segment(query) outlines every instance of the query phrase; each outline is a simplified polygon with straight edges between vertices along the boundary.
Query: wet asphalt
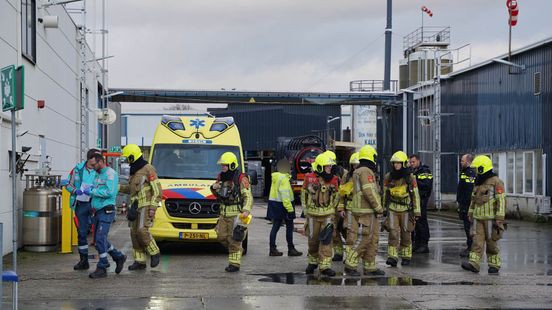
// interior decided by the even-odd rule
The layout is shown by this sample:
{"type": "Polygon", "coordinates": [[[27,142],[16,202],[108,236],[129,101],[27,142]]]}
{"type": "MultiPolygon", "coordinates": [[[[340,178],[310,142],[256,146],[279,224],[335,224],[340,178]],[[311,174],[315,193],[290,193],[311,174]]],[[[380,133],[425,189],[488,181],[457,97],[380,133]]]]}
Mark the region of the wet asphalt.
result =
{"type": "MultiPolygon", "coordinates": [[[[429,213],[431,236],[429,254],[414,254],[411,266],[392,268],[385,265],[387,242],[387,234],[381,234],[377,263],[387,274],[381,277],[343,277],[343,263],[337,262],[332,266],[338,275],[331,278],[305,275],[306,257],[268,257],[268,237],[271,226],[265,219],[266,204],[258,200],[253,211],[254,219],[250,227],[248,254],[243,257],[240,273],[226,274],[227,255],[221,246],[214,244],[189,244],[169,243],[161,244],[162,260],[158,268],[135,272],[124,270],[120,275],[115,275],[113,262],[107,278],[95,280],[88,279],[88,272],[73,271],[72,266],[78,261],[78,254],[34,253],[22,251],[19,255],[19,309],[385,309],[532,308],[552,308],[552,229],[551,225],[517,221],[510,221],[504,239],[499,242],[502,253],[502,268],[499,276],[488,275],[486,262],[482,264],[480,274],[474,274],[461,269],[459,252],[465,247],[465,237],[461,223],[453,213],[429,213]]],[[[109,236],[113,244],[129,256],[127,264],[132,263],[132,250],[128,226],[122,216],[113,226],[109,236]]],[[[307,252],[306,237],[294,232],[295,244],[299,251],[307,252]]],[[[278,237],[279,250],[286,252],[285,227],[281,227],[278,237]]],[[[4,285],[4,308],[11,307],[11,286],[4,285]]],[[[98,255],[91,255],[91,263],[95,265],[98,255]]],[[[10,264],[8,255],[4,261],[8,269],[10,264]]]]}

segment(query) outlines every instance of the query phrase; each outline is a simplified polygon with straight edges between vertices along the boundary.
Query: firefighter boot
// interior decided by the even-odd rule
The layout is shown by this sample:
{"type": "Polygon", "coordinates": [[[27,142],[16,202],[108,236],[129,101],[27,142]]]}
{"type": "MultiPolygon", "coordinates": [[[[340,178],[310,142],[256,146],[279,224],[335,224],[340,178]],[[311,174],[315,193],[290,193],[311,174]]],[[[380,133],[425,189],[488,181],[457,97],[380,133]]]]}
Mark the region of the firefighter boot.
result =
{"type": "Polygon", "coordinates": [[[89,268],[88,255],[84,255],[82,254],[81,253],[79,262],[75,265],[74,266],[74,270],[88,270],[89,268]]]}
{"type": "Polygon", "coordinates": [[[158,253],[150,257],[150,267],[153,268],[157,267],[159,265],[160,261],[160,253],[158,253]]]}
{"type": "Polygon", "coordinates": [[[302,256],[303,254],[303,253],[296,250],[294,246],[290,246],[289,248],[288,246],[288,256],[302,256]]]}
{"type": "Polygon", "coordinates": [[[365,269],[364,274],[366,276],[381,276],[385,275],[385,272],[383,270],[377,269],[372,271],[366,271],[365,269]]]}
{"type": "Polygon", "coordinates": [[[498,275],[499,273],[499,269],[495,267],[491,267],[493,266],[489,267],[488,272],[489,275],[498,275]]]}
{"type": "Polygon", "coordinates": [[[470,271],[475,273],[479,273],[479,270],[474,267],[473,265],[468,262],[462,262],[461,267],[465,270],[470,271]]]}
{"type": "Polygon", "coordinates": [[[240,267],[234,265],[230,265],[225,268],[226,273],[227,272],[236,272],[240,270],[240,267]]]}
{"type": "Polygon", "coordinates": [[[322,269],[321,274],[325,276],[332,277],[336,275],[335,271],[330,268],[328,268],[323,270],[322,269]]]}
{"type": "Polygon", "coordinates": [[[89,277],[93,279],[102,278],[108,277],[107,276],[107,272],[105,268],[101,268],[97,267],[95,271],[93,273],[89,274],[89,277]]]}
{"type": "Polygon", "coordinates": [[[386,262],[386,264],[391,266],[392,267],[396,267],[398,262],[397,259],[393,258],[394,257],[389,257],[386,262]]]}
{"type": "Polygon", "coordinates": [[[316,268],[318,268],[318,265],[314,264],[308,264],[308,265],[305,272],[307,274],[313,274],[316,268]]]}
{"type": "Polygon", "coordinates": [[[351,277],[356,277],[360,276],[360,273],[355,269],[350,268],[346,267],[344,269],[346,275],[353,276],[351,277]]]}
{"type": "Polygon", "coordinates": [[[137,262],[135,261],[132,265],[128,266],[128,269],[129,271],[142,270],[146,269],[146,264],[137,262]]]}
{"type": "Polygon", "coordinates": [[[269,256],[282,256],[283,254],[283,253],[277,250],[276,246],[272,247],[270,247],[269,256]]]}

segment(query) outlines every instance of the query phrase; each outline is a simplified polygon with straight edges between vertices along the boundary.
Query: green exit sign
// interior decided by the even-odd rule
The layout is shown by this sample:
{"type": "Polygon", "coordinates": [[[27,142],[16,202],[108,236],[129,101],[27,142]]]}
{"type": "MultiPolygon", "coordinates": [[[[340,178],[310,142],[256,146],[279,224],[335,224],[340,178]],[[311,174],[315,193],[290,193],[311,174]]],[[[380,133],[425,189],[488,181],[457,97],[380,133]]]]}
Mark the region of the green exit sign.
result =
{"type": "Polygon", "coordinates": [[[0,69],[0,82],[2,105],[2,110],[5,111],[20,110],[24,108],[24,66],[16,67],[13,65],[0,69]]]}

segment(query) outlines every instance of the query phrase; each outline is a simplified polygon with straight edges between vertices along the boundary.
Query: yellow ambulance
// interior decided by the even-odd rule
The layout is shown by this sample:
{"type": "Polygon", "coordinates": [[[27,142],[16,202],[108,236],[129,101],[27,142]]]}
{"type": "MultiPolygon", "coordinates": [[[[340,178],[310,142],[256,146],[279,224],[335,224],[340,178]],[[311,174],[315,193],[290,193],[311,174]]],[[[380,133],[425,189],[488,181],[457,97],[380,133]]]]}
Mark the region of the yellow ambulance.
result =
{"type": "Polygon", "coordinates": [[[238,158],[241,171],[244,172],[244,162],[240,136],[238,129],[232,117],[214,117],[208,114],[185,116],[163,116],[156,130],[154,137],[150,154],[150,162],[156,168],[162,186],[164,199],[162,208],[157,211],[150,232],[157,241],[216,242],[216,235],[215,228],[219,214],[220,204],[210,190],[210,186],[214,183],[220,170],[217,161],[224,152],[233,152],[238,158]]]}

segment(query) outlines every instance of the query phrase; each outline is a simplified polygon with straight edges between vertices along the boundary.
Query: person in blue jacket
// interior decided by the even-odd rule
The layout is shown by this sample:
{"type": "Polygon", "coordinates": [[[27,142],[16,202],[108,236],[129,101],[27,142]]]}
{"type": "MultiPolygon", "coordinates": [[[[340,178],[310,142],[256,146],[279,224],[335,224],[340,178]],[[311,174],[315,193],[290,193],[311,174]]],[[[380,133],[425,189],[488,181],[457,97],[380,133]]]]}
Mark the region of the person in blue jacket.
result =
{"type": "Polygon", "coordinates": [[[81,162],[75,165],[69,174],[66,188],[70,194],[70,207],[75,213],[77,219],[76,224],[78,235],[78,250],[80,257],[80,261],[72,268],[75,270],[89,270],[88,253],[88,247],[87,236],[91,219],[92,210],[91,209],[91,200],[89,195],[84,194],[85,189],[93,186],[96,176],[94,155],[101,153],[98,149],[90,149],[87,153],[87,160],[81,162]]]}
{"type": "Polygon", "coordinates": [[[85,189],[84,194],[92,196],[92,207],[95,212],[95,217],[96,229],[95,234],[96,248],[99,255],[99,259],[96,270],[88,276],[91,278],[103,278],[107,276],[106,270],[109,265],[107,257],[109,253],[116,265],[115,271],[118,275],[122,270],[127,257],[111,245],[108,239],[108,235],[110,226],[114,219],[116,214],[116,210],[115,205],[118,192],[118,175],[112,168],[107,167],[105,159],[101,154],[94,155],[97,174],[93,187],[85,189]]]}

